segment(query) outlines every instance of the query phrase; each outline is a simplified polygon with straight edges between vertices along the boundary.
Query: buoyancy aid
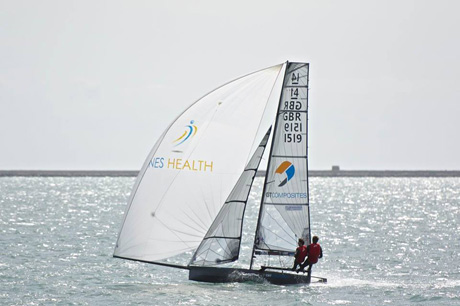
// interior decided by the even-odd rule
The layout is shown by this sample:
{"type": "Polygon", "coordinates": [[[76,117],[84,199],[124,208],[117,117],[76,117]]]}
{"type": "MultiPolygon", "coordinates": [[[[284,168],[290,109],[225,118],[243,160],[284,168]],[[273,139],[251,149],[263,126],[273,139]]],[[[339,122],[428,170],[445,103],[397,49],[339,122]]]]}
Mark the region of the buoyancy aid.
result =
{"type": "Polygon", "coordinates": [[[296,258],[296,262],[300,264],[304,262],[306,255],[307,257],[307,247],[304,245],[299,247],[296,250],[296,254],[297,254],[296,258]]]}
{"type": "Polygon", "coordinates": [[[320,245],[316,243],[312,243],[307,247],[308,251],[308,259],[309,263],[313,263],[311,264],[317,263],[318,259],[321,254],[321,247],[320,245]]]}

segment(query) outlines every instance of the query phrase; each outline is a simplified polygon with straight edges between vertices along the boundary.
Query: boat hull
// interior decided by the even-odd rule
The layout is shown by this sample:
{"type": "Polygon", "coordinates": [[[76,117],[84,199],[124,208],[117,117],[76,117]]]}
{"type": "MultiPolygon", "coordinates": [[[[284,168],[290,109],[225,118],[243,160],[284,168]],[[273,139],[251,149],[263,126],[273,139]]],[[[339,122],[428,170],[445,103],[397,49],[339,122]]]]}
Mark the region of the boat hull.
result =
{"type": "Polygon", "coordinates": [[[306,273],[298,273],[300,274],[285,271],[281,272],[273,271],[267,271],[231,268],[203,267],[195,267],[189,266],[189,279],[195,281],[215,283],[238,282],[263,282],[267,281],[273,284],[281,285],[298,284],[309,284],[311,280],[310,274],[306,273]]]}

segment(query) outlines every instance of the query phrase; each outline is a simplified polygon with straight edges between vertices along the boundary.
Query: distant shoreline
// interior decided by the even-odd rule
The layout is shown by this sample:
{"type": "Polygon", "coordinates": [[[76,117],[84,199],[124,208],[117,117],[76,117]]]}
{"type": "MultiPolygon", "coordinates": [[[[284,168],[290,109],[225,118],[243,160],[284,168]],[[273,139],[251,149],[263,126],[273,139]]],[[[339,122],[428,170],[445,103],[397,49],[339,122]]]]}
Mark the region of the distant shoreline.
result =
{"type": "MultiPolygon", "coordinates": [[[[328,170],[309,170],[309,177],[460,177],[460,171],[454,170],[436,171],[428,170],[340,170],[336,171],[328,170]]],[[[131,170],[107,170],[103,171],[95,170],[0,170],[0,177],[136,177],[139,171],[131,170]]],[[[256,176],[265,176],[265,171],[259,171],[256,176]]]]}

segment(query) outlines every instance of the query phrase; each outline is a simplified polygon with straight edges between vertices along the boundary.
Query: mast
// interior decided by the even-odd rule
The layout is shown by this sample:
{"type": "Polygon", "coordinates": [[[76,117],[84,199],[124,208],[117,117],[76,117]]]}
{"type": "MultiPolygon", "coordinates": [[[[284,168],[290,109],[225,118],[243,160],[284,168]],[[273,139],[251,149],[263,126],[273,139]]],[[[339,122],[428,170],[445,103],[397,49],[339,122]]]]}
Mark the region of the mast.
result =
{"type": "Polygon", "coordinates": [[[309,243],[311,238],[309,200],[308,171],[308,115],[308,73],[309,67],[308,63],[292,63],[286,62],[286,68],[276,116],[274,131],[272,139],[271,148],[264,184],[254,241],[250,267],[252,269],[255,254],[268,255],[278,255],[291,256],[296,246],[297,239],[302,238],[309,243]]]}
{"type": "MultiPolygon", "coordinates": [[[[284,75],[282,85],[283,83],[283,88],[281,92],[277,109],[277,114],[275,120],[274,126],[274,130],[272,136],[272,141],[270,145],[270,156],[271,154],[271,150],[273,147],[274,142],[276,133],[277,131],[277,125],[279,118],[280,108],[283,94],[285,81],[288,70],[287,68],[289,64],[289,61],[286,61],[285,65],[286,65],[285,73],[284,75]]],[[[260,222],[261,214],[263,206],[262,207],[263,199],[263,195],[265,194],[266,188],[266,184],[264,183],[261,200],[261,205],[260,203],[258,218],[256,226],[256,230],[254,238],[253,246],[252,251],[250,263],[250,268],[252,271],[252,268],[254,257],[255,248],[256,240],[258,236],[258,227],[260,222]]],[[[265,175],[264,182],[267,182],[269,172],[268,170],[270,167],[271,162],[271,158],[269,158],[265,175]]]]}
{"type": "MultiPolygon", "coordinates": [[[[307,112],[306,113],[306,119],[307,123],[306,130],[307,128],[306,143],[306,147],[307,157],[306,161],[307,177],[307,196],[308,202],[310,205],[309,198],[309,166],[308,159],[309,161],[308,155],[309,157],[308,150],[308,137],[309,133],[308,122],[309,121],[308,116],[309,87],[309,65],[308,63],[307,78],[307,84],[306,99],[307,97],[306,104],[307,102],[306,108],[307,112]]],[[[307,208],[308,210],[308,215],[309,233],[310,242],[309,240],[310,245],[311,243],[311,223],[310,210],[310,206],[309,204],[307,208]]],[[[310,274],[311,276],[311,271],[310,274]]]]}

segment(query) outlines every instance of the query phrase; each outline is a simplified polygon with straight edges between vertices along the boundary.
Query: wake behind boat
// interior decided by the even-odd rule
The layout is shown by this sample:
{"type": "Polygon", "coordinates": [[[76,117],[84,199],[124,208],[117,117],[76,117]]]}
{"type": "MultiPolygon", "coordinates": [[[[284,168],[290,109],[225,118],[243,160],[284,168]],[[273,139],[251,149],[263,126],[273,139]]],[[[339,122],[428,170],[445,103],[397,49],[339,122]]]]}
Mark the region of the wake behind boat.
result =
{"type": "Polygon", "coordinates": [[[292,256],[298,239],[311,240],[309,201],[307,141],[308,97],[308,82],[309,64],[287,62],[242,77],[226,84],[204,96],[179,115],[158,140],[142,167],[132,191],[114,252],[115,257],[185,269],[189,269],[189,279],[208,282],[227,282],[263,279],[275,284],[311,283],[311,270],[306,274],[291,271],[292,256]],[[250,191],[269,141],[269,156],[250,263],[247,269],[229,267],[225,265],[237,261],[240,255],[243,222],[250,191]],[[159,261],[192,250],[193,255],[187,265],[173,265],[159,261]],[[274,257],[285,264],[271,265],[274,257]]]}

